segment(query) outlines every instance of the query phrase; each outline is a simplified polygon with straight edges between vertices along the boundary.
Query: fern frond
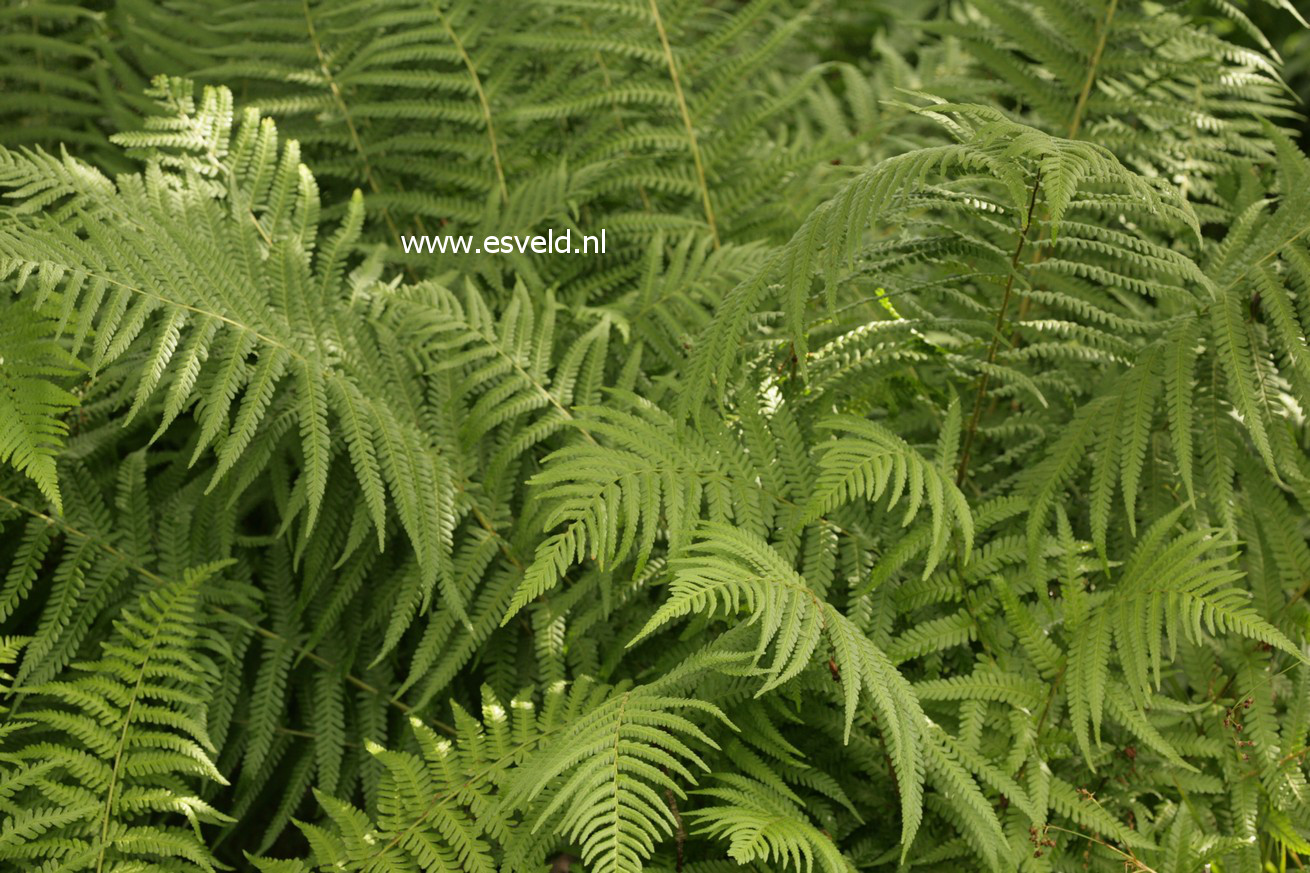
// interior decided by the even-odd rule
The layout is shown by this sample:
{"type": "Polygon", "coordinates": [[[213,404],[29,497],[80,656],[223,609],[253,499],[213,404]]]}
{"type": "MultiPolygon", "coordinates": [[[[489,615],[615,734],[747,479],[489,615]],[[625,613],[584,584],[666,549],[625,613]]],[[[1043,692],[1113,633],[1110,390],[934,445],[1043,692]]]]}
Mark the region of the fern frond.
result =
{"type": "Polygon", "coordinates": [[[21,303],[9,302],[3,306],[4,314],[0,335],[0,463],[7,463],[33,480],[59,513],[63,509],[57,481],[56,456],[69,429],[61,416],[78,404],[78,398],[59,383],[80,371],[78,361],[69,354],[57,338],[55,324],[37,315],[21,303]]]}
{"type": "Polygon", "coordinates": [[[206,688],[216,679],[217,667],[204,650],[223,656],[215,640],[198,647],[199,586],[223,567],[210,565],[189,571],[182,580],[142,595],[135,611],[125,612],[98,660],[78,664],[76,677],[21,689],[35,701],[25,712],[21,742],[0,755],[9,768],[11,784],[28,798],[21,811],[7,815],[0,829],[0,856],[15,862],[40,863],[39,859],[55,859],[66,870],[99,870],[122,866],[157,864],[176,869],[215,871],[217,867],[199,833],[199,824],[231,821],[195,794],[194,782],[227,783],[210,758],[214,752],[205,724],[206,688]],[[153,815],[183,817],[190,826],[154,824],[153,815]]]}

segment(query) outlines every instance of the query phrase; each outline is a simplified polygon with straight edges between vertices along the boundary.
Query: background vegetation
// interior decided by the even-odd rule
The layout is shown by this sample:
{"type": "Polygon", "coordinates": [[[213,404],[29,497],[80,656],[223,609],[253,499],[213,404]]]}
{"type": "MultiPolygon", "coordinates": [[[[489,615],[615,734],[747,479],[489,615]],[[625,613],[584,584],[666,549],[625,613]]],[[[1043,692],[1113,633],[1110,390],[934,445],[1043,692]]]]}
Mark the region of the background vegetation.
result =
{"type": "Polygon", "coordinates": [[[1293,3],[1120,0],[248,0],[11,0],[0,12],[0,686],[0,867],[44,871],[684,871],[771,870],[1278,871],[1301,868],[1310,852],[1310,604],[1310,434],[1310,166],[1303,101],[1310,93],[1310,33],[1293,3]],[[608,234],[606,255],[405,255],[402,234],[531,234],[549,228],[608,234]]]}

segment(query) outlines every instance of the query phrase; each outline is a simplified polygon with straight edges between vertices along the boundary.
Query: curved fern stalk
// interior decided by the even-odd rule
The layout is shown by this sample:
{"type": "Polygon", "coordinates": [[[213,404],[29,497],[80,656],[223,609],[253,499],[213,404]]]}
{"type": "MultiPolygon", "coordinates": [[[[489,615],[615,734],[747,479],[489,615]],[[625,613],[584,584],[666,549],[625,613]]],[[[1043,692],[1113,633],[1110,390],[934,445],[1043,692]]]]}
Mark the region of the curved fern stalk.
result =
{"type": "Polygon", "coordinates": [[[841,680],[845,718],[845,737],[849,741],[861,695],[867,695],[879,717],[880,727],[887,739],[900,793],[903,852],[908,852],[922,817],[923,754],[921,740],[923,717],[915,692],[884,652],[847,617],[823,599],[765,541],[722,524],[704,523],[695,539],[672,559],[671,596],[628,645],[633,645],[674,619],[693,614],[712,615],[721,612],[731,618],[744,609],[750,624],[759,626],[756,662],[772,647],[773,663],[758,666],[764,681],[757,696],[790,681],[811,665],[821,642],[826,640],[832,654],[833,671],[841,680]]]}
{"type": "Polygon", "coordinates": [[[658,33],[688,144],[693,161],[706,221],[714,247],[718,248],[721,243],[709,189],[709,185],[695,128],[679,73],[678,65],[669,41],[667,30],[660,12],[658,0],[649,0],[652,20],[658,33]]]}
{"type": "Polygon", "coordinates": [[[6,818],[0,828],[0,858],[33,863],[40,859],[57,859],[61,870],[103,871],[150,865],[166,869],[215,871],[217,867],[199,832],[201,823],[232,822],[194,794],[194,780],[227,784],[209,757],[215,752],[205,726],[206,693],[217,677],[217,668],[205,650],[223,653],[216,640],[205,640],[197,624],[200,584],[223,568],[221,564],[188,570],[183,579],[142,595],[135,611],[125,611],[99,659],[77,665],[77,677],[20,689],[36,701],[23,715],[26,726],[0,755],[7,783],[6,818]],[[156,824],[156,816],[183,816],[190,828],[156,824]]]}

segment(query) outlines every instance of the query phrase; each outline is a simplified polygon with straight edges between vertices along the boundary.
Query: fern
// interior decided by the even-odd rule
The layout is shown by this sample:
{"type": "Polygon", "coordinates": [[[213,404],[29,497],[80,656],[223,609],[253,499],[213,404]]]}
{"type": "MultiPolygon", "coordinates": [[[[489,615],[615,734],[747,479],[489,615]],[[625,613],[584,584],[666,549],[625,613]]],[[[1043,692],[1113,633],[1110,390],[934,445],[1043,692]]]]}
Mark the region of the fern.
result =
{"type": "Polygon", "coordinates": [[[150,864],[173,869],[216,870],[215,862],[201,837],[200,825],[229,819],[194,794],[193,781],[226,782],[211,760],[214,749],[205,726],[205,691],[219,668],[204,656],[207,648],[221,657],[223,649],[196,626],[199,585],[220,568],[212,566],[189,572],[181,581],[142,595],[138,610],[124,612],[113,637],[104,642],[102,658],[75,666],[79,676],[23,689],[35,701],[21,713],[25,726],[4,751],[6,794],[0,850],[7,859],[71,870],[100,870],[150,864]],[[175,823],[157,826],[151,816],[167,813],[175,823]]]}
{"type": "Polygon", "coordinates": [[[77,405],[79,399],[54,380],[76,374],[78,362],[54,338],[55,325],[19,308],[0,330],[0,373],[4,383],[0,390],[0,417],[5,423],[0,434],[0,463],[7,463],[31,478],[59,511],[61,503],[57,480],[56,459],[68,427],[60,416],[77,405]]]}
{"type": "Polygon", "coordinates": [[[4,869],[704,873],[750,870],[1282,871],[1304,865],[1310,831],[1306,410],[1310,381],[1310,169],[1294,93],[1306,94],[1305,23],[1285,0],[1166,4],[1127,0],[921,0],[892,8],[840,0],[272,0],[262,3],[32,0],[0,10],[0,867],[4,869]],[[477,251],[486,236],[606,233],[604,254],[477,251]],[[467,237],[469,250],[418,251],[410,235],[467,237]]]}

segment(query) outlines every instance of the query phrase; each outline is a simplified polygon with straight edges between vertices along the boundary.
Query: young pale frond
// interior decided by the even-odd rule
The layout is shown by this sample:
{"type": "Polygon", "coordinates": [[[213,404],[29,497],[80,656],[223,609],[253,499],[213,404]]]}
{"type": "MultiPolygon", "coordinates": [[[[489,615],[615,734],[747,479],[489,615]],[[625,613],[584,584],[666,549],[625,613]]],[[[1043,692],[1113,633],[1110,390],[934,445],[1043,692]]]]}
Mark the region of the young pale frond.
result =
{"type": "Polygon", "coordinates": [[[213,445],[218,458],[213,484],[236,471],[251,474],[251,446],[270,431],[270,413],[284,404],[299,436],[297,493],[284,524],[299,514],[306,532],[312,529],[323,502],[334,454],[347,452],[380,544],[384,541],[388,515],[382,494],[389,493],[397,516],[418,554],[422,580],[429,589],[440,577],[446,596],[457,599],[449,579],[455,491],[447,457],[435,449],[418,421],[385,390],[398,377],[369,365],[392,336],[380,319],[366,319],[361,292],[342,276],[344,260],[360,231],[364,207],[357,191],[337,232],[320,244],[318,189],[294,142],[279,144],[276,127],[249,110],[234,127],[229,92],[210,89],[196,108],[186,81],[158,81],[159,113],[143,133],[124,135],[120,141],[142,150],[145,171],[110,184],[69,158],[59,161],[39,153],[4,153],[0,160],[0,184],[25,199],[0,225],[0,273],[17,275],[39,304],[60,313],[77,349],[93,333],[90,355],[93,373],[128,355],[143,355],[127,420],[148,409],[160,419],[159,435],[187,409],[201,425],[192,460],[213,445]],[[58,209],[39,209],[54,200],[58,209]]]}

